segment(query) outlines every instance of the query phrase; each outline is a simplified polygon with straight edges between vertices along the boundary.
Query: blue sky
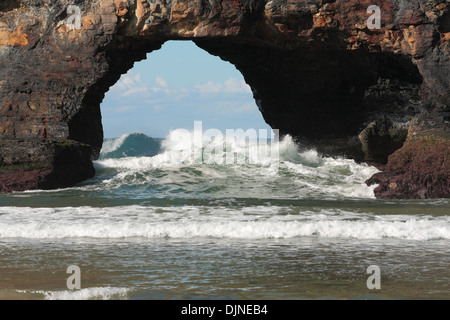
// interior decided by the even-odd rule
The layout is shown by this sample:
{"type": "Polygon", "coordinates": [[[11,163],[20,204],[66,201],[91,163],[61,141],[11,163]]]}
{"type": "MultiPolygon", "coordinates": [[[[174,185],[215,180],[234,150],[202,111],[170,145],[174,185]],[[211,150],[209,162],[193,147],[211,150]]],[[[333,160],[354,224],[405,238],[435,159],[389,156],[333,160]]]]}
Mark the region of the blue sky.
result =
{"type": "Polygon", "coordinates": [[[192,41],[169,41],[159,50],[148,54],[147,59],[138,63],[107,92],[101,107],[105,138],[117,137],[127,133],[141,132],[154,137],[166,137],[171,130],[182,128],[191,130],[194,126],[194,121],[203,121],[203,129],[216,128],[224,132],[228,129],[270,129],[263,119],[261,114],[256,105],[249,87],[245,82],[240,72],[231,64],[211,55],[199,48],[192,41]]]}

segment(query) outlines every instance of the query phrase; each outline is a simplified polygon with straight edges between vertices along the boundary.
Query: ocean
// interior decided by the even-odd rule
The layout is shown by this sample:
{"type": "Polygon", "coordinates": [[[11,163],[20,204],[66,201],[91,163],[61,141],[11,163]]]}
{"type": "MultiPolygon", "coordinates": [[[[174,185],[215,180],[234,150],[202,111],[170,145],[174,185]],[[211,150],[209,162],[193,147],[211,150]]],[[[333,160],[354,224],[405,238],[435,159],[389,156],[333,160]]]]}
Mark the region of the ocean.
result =
{"type": "Polygon", "coordinates": [[[136,133],[105,141],[99,160],[95,161],[96,177],[71,188],[48,191],[39,190],[0,195],[0,299],[149,299],[249,299],[450,299],[450,199],[414,200],[375,200],[373,187],[366,186],[365,181],[377,172],[376,168],[347,159],[323,157],[313,150],[304,149],[288,136],[280,141],[230,141],[218,139],[211,142],[210,149],[196,145],[184,131],[174,130],[163,140],[136,133]],[[225,162],[217,146],[222,146],[230,155],[243,155],[232,163],[225,162]]]}

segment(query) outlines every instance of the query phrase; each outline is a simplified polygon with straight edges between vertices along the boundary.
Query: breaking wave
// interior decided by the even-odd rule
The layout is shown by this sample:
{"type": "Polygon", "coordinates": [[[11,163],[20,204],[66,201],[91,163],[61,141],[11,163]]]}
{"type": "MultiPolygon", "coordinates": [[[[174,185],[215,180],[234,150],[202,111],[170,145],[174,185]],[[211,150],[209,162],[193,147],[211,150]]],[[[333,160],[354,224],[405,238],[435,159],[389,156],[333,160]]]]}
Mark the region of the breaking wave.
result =
{"type": "Polygon", "coordinates": [[[134,134],[117,138],[104,146],[100,160],[95,162],[97,174],[96,182],[101,181],[103,187],[116,190],[124,186],[135,186],[138,192],[152,193],[155,197],[184,196],[191,198],[196,196],[221,197],[276,198],[300,199],[305,198],[359,198],[374,199],[374,186],[369,187],[364,182],[379,170],[364,164],[359,164],[351,160],[340,158],[322,157],[314,150],[301,150],[289,135],[279,141],[261,140],[251,140],[242,138],[219,136],[212,139],[203,139],[199,144],[194,132],[179,129],[174,131],[157,146],[157,141],[144,138],[142,134],[134,134]],[[138,155],[124,157],[125,149],[130,150],[131,143],[140,140],[144,146],[138,155]]]}
{"type": "Polygon", "coordinates": [[[86,207],[72,208],[30,208],[0,207],[0,239],[16,238],[37,239],[89,238],[110,239],[136,238],[159,239],[168,238],[181,239],[202,238],[257,239],[278,239],[302,237],[370,239],[381,239],[385,238],[415,240],[450,239],[450,217],[446,216],[435,217],[424,215],[376,215],[372,213],[357,213],[340,209],[303,210],[295,207],[259,206],[242,208],[189,206],[168,208],[136,206],[97,208],[86,207]]]}

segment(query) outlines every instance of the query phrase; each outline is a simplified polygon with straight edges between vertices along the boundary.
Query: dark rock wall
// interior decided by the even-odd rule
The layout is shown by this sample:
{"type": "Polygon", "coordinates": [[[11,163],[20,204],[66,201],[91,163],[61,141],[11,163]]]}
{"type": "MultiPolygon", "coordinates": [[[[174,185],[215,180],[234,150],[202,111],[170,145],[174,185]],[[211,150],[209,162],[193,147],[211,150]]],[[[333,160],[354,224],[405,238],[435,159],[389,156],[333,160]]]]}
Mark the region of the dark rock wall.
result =
{"type": "Polygon", "coordinates": [[[107,90],[137,62],[169,40],[194,40],[199,47],[232,63],[241,71],[254,93],[255,98],[267,123],[285,134],[291,134],[305,146],[313,146],[325,155],[342,155],[376,165],[384,171],[368,183],[380,183],[376,196],[400,198],[449,197],[449,188],[440,182],[449,180],[448,164],[438,173],[420,169],[422,161],[433,162],[433,168],[439,167],[449,149],[448,129],[450,118],[450,33],[449,2],[442,0],[331,1],[315,0],[246,0],[173,1],[167,0],[80,0],[76,1],[38,0],[11,0],[0,3],[0,140],[5,141],[0,152],[0,191],[62,187],[74,184],[93,175],[91,159],[98,157],[103,138],[101,122],[100,104],[107,90]],[[426,141],[416,137],[436,137],[438,146],[413,158],[403,173],[396,171],[393,164],[400,149],[426,141]],[[381,8],[381,29],[368,29],[366,22],[370,15],[366,8],[374,4],[381,8]],[[80,28],[71,29],[67,22],[74,17],[66,10],[70,4],[78,5],[81,15],[80,28]],[[416,175],[419,188],[409,188],[404,184],[392,183],[389,178],[416,175]],[[63,166],[54,147],[55,143],[64,149],[65,158],[72,152],[74,160],[63,166]],[[26,149],[34,150],[19,165],[10,159],[17,158],[26,149]],[[48,159],[42,168],[42,158],[48,159]]]}

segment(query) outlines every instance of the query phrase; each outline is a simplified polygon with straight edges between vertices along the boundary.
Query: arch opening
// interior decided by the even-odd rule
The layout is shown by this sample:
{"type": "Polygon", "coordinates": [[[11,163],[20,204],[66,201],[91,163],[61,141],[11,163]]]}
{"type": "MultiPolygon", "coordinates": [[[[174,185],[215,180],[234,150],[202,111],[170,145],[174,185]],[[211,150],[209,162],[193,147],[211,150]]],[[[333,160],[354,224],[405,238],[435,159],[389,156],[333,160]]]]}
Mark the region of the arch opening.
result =
{"type": "Polygon", "coordinates": [[[137,63],[126,74],[122,75],[118,82],[108,90],[101,104],[104,138],[113,138],[136,132],[143,133],[152,137],[163,138],[167,136],[171,130],[179,128],[193,129],[194,121],[201,121],[205,128],[215,128],[224,132],[228,129],[260,129],[271,130],[264,120],[255,102],[251,88],[245,81],[241,73],[230,63],[223,61],[199,48],[191,41],[166,41],[161,48],[148,54],[146,59],[137,63]]]}

